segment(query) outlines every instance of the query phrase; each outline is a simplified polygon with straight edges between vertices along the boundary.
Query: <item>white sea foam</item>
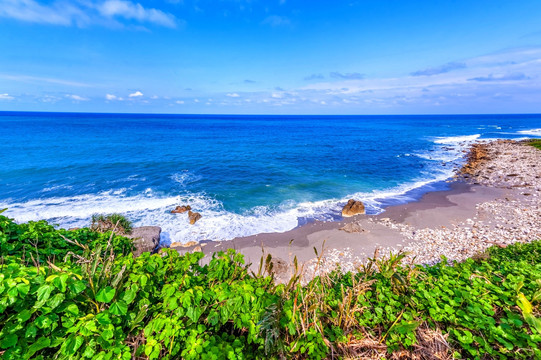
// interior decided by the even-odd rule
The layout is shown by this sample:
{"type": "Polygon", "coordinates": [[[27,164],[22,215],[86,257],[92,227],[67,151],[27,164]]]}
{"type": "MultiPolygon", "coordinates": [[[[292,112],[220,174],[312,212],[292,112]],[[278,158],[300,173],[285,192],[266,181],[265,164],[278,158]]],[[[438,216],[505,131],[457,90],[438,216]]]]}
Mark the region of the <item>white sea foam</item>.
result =
{"type": "Polygon", "coordinates": [[[49,192],[59,190],[72,189],[73,187],[69,185],[57,185],[55,186],[47,187],[42,189],[41,192],[49,192]]]}
{"type": "Polygon", "coordinates": [[[128,197],[123,189],[95,194],[32,200],[26,202],[0,203],[0,208],[8,208],[6,215],[22,222],[45,219],[64,228],[88,226],[92,215],[96,213],[122,213],[132,220],[135,226],[156,225],[162,227],[162,239],[164,243],[209,240],[223,240],[263,233],[285,232],[296,227],[300,217],[326,221],[337,218],[344,203],[351,197],[364,201],[368,211],[372,213],[381,212],[381,200],[391,197],[399,199],[408,191],[431,182],[448,178],[449,174],[441,174],[428,180],[415,182],[387,190],[352,194],[341,199],[329,199],[321,201],[297,203],[289,201],[276,207],[258,206],[240,214],[227,211],[220,202],[204,194],[198,194],[175,196],[159,196],[150,188],[139,195],[128,197]],[[186,214],[171,214],[170,211],[178,204],[189,204],[196,211],[200,212],[203,216],[195,225],[189,225],[186,214]]]}
{"type": "Polygon", "coordinates": [[[439,144],[455,145],[460,143],[467,142],[471,142],[476,140],[482,135],[480,134],[477,134],[473,135],[456,136],[442,137],[437,137],[434,139],[434,143],[439,144]]]}
{"type": "Polygon", "coordinates": [[[541,128],[534,128],[536,129],[532,129],[517,131],[518,134],[528,135],[537,136],[541,137],[541,128]]]}
{"type": "Polygon", "coordinates": [[[202,176],[193,174],[187,170],[184,170],[184,171],[172,174],[171,179],[182,186],[184,186],[202,179],[202,176]]]}
{"type": "Polygon", "coordinates": [[[423,159],[432,161],[451,162],[455,161],[461,158],[461,153],[456,151],[450,151],[442,149],[436,149],[431,151],[423,151],[413,154],[416,156],[423,159]]]}

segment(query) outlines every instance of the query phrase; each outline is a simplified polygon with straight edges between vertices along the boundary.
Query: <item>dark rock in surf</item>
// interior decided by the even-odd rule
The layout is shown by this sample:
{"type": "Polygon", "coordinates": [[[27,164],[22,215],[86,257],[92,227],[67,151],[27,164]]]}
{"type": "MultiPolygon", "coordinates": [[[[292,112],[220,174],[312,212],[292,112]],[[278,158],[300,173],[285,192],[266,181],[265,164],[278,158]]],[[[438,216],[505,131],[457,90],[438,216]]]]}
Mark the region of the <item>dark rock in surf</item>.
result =
{"type": "Polygon", "coordinates": [[[189,205],[184,205],[182,206],[176,206],[176,208],[175,209],[170,212],[172,213],[183,213],[188,211],[192,209],[191,208],[189,205]]]}

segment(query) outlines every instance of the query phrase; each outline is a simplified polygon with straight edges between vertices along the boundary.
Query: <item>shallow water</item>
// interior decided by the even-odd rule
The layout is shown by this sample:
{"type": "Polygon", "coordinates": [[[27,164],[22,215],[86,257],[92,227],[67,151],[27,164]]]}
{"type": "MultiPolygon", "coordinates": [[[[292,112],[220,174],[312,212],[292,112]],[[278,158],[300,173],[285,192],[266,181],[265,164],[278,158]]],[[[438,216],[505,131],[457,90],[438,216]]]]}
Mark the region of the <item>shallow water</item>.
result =
{"type": "Polygon", "coordinates": [[[541,137],[541,115],[432,116],[224,116],[101,114],[16,113],[0,113],[0,208],[8,207],[7,215],[19,221],[46,219],[62,227],[86,226],[92,214],[117,212],[125,214],[137,225],[158,225],[163,227],[165,241],[222,240],[264,232],[283,232],[312,219],[331,220],[339,217],[340,206],[351,196],[365,201],[369,213],[379,213],[384,205],[412,200],[422,192],[410,190],[433,188],[452,175],[453,165],[462,161],[463,149],[473,141],[483,139],[541,137]],[[193,226],[188,225],[186,215],[170,215],[170,209],[183,204],[189,204],[204,217],[193,226]]]}

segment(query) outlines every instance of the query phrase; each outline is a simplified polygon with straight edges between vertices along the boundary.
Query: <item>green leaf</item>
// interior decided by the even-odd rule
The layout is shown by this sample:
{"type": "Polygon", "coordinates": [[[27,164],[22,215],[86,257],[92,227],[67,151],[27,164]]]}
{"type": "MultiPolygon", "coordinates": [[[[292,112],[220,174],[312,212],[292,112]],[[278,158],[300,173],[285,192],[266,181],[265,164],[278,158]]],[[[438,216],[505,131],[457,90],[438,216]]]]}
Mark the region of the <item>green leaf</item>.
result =
{"type": "Polygon", "coordinates": [[[21,322],[26,322],[29,318],[30,320],[31,314],[32,316],[32,311],[26,309],[22,311],[17,315],[17,319],[21,322]]]}
{"type": "Polygon", "coordinates": [[[17,283],[17,288],[19,295],[23,296],[22,297],[26,296],[30,289],[30,285],[28,284],[23,283],[19,283],[18,285],[17,283]]]}
{"type": "Polygon", "coordinates": [[[37,327],[33,325],[31,325],[27,327],[25,334],[25,338],[34,338],[37,334],[37,327]]]}
{"type": "Polygon", "coordinates": [[[109,330],[104,330],[102,333],[102,337],[106,340],[108,340],[112,338],[114,334],[113,330],[107,329],[109,330]]]}
{"type": "Polygon", "coordinates": [[[86,286],[83,281],[76,281],[74,282],[69,284],[68,287],[73,293],[78,294],[85,290],[86,288],[86,286]]]}
{"type": "Polygon", "coordinates": [[[126,303],[126,304],[130,304],[135,298],[137,294],[135,290],[130,288],[124,292],[122,300],[123,299],[126,303]]]}
{"type": "Polygon", "coordinates": [[[52,285],[48,284],[43,284],[45,285],[40,286],[37,291],[37,300],[40,301],[46,301],[49,297],[51,293],[54,288],[52,285]]]}
{"type": "Polygon", "coordinates": [[[57,294],[48,300],[47,305],[48,306],[52,309],[56,308],[59,305],[64,301],[65,297],[66,296],[62,293],[59,293],[57,294]]]}
{"type": "Polygon", "coordinates": [[[77,305],[72,303],[66,307],[64,311],[70,314],[75,316],[79,315],[79,310],[77,306],[77,305]]]}
{"type": "Polygon", "coordinates": [[[84,337],[80,336],[71,335],[67,340],[65,344],[65,354],[68,355],[74,355],[84,342],[84,337]]]}
{"type": "Polygon", "coordinates": [[[28,359],[32,357],[36,352],[41,350],[49,346],[51,342],[49,338],[43,337],[39,337],[36,342],[30,346],[24,356],[24,359],[28,359]]]}
{"type": "Polygon", "coordinates": [[[115,289],[109,286],[105,287],[107,288],[102,289],[98,292],[96,296],[96,300],[100,302],[107,303],[111,302],[115,295],[116,291],[115,289]]]}
{"type": "Polygon", "coordinates": [[[126,303],[124,301],[120,300],[121,301],[117,301],[112,304],[111,305],[109,309],[110,312],[115,315],[124,315],[127,313],[128,307],[126,303]]]}
{"type": "Polygon", "coordinates": [[[8,335],[4,337],[0,343],[0,348],[5,349],[9,348],[17,344],[18,338],[16,334],[8,334],[8,335]]]}
{"type": "Polygon", "coordinates": [[[51,325],[52,323],[51,319],[47,316],[45,315],[43,315],[36,318],[35,323],[38,328],[44,329],[51,325]]]}

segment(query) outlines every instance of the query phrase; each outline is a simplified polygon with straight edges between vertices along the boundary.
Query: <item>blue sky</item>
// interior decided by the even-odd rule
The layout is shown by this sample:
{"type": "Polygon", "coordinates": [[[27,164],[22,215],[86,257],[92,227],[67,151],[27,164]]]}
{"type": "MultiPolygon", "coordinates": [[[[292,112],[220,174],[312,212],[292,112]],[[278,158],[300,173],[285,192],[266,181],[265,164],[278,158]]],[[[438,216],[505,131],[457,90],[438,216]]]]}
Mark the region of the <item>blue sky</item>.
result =
{"type": "Polygon", "coordinates": [[[452,113],[540,113],[541,106],[541,2],[537,0],[508,1],[504,0],[393,1],[389,0],[356,1],[230,0],[171,0],[159,1],[97,0],[0,0],[0,110],[173,113],[292,114],[429,114],[452,113]]]}

